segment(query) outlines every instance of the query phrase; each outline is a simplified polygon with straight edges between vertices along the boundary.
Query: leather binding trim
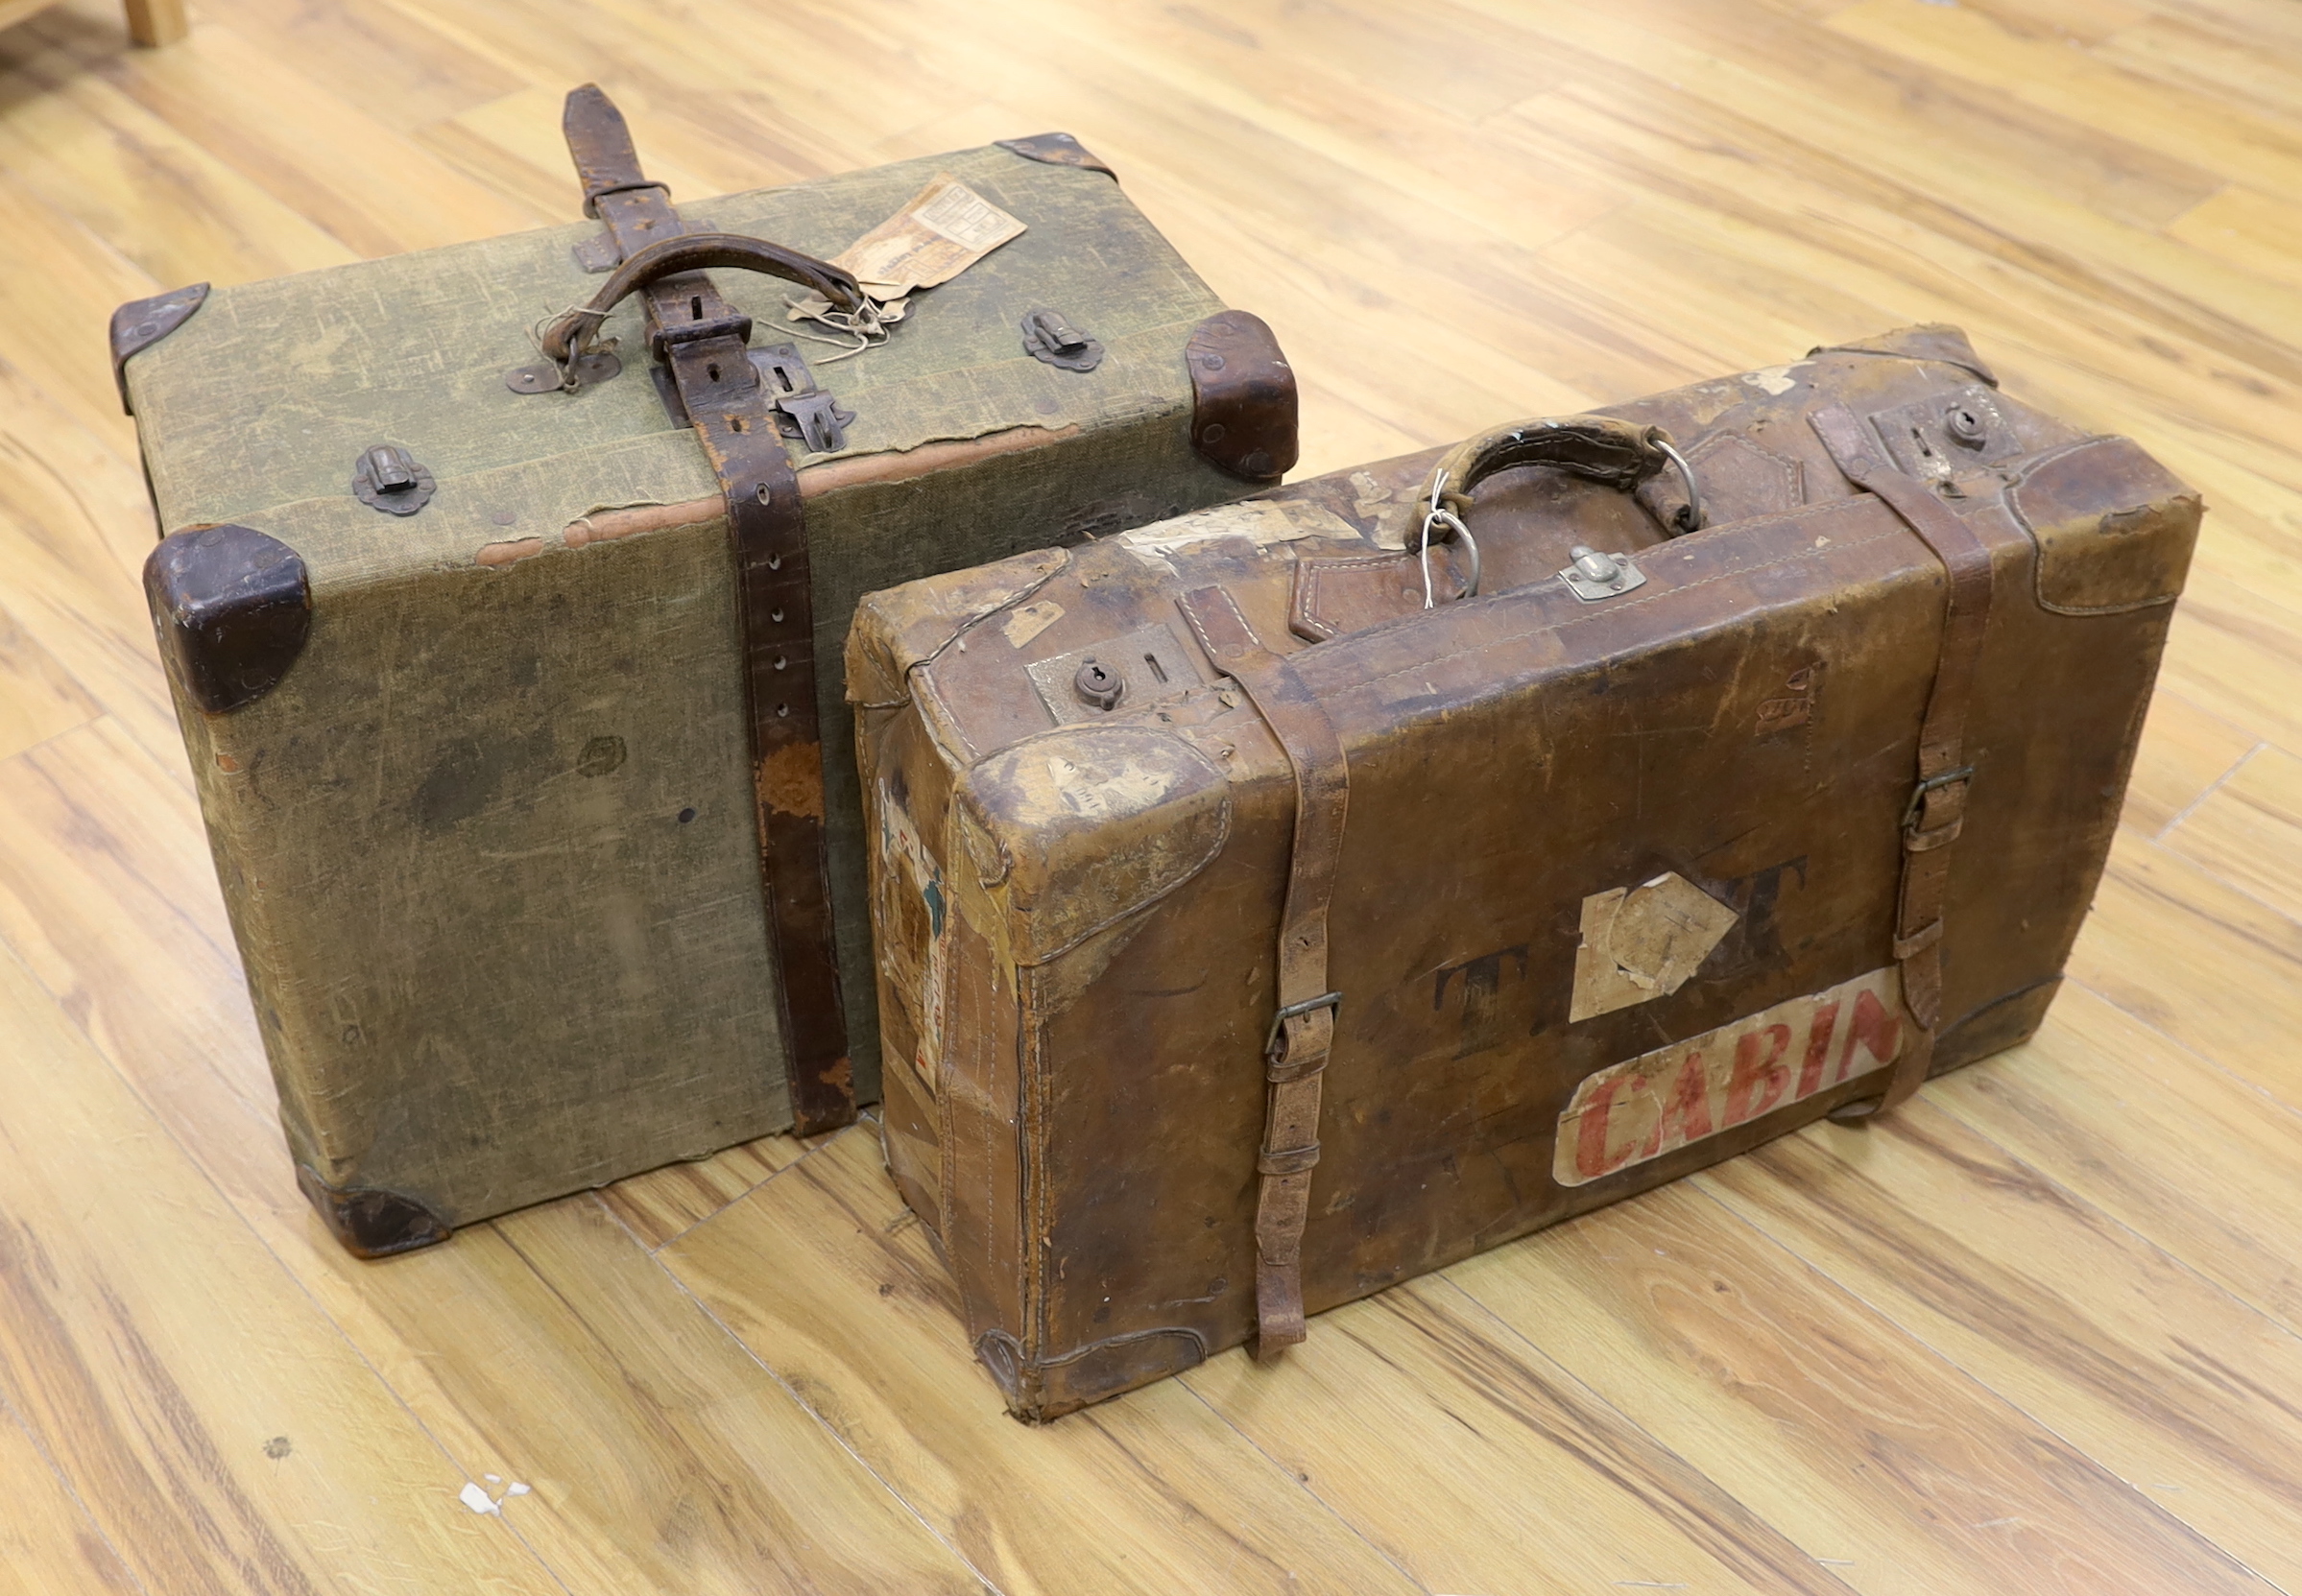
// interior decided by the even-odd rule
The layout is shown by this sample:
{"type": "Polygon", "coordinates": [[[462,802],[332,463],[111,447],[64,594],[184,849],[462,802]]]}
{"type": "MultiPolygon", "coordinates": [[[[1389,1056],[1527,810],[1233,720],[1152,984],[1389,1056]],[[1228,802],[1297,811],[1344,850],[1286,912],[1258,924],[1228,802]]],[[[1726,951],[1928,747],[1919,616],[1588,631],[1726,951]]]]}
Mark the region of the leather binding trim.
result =
{"type": "Polygon", "coordinates": [[[1299,459],[1297,378],[1265,322],[1249,312],[1230,309],[1200,322],[1188,341],[1186,357],[1195,397],[1190,436],[1196,453],[1230,475],[1264,485],[1278,481],[1299,459]]]}
{"type": "Polygon", "coordinates": [[[228,524],[177,531],[161,540],[146,560],[144,584],[163,660],[189,702],[207,714],[229,713],[256,701],[277,685],[300,655],[310,632],[312,610],[308,573],[300,556],[285,543],[248,527],[228,524]]]}
{"type": "Polygon", "coordinates": [[[997,146],[1025,158],[1044,163],[1066,165],[1105,175],[1117,181],[1116,174],[1111,167],[1090,152],[1070,132],[1051,131],[1043,134],[995,141],[997,146]]]}
{"type": "Polygon", "coordinates": [[[1816,346],[1808,351],[1807,360],[1832,354],[1880,357],[1946,364],[1965,371],[1994,390],[2000,387],[2000,380],[1988,365],[1980,359],[1960,328],[1943,323],[1930,323],[1893,331],[1874,339],[1855,343],[1816,346]]]}
{"type": "MultiPolygon", "coordinates": [[[[748,326],[701,271],[663,278],[642,289],[650,345],[659,351],[723,488],[734,559],[762,881],[773,957],[779,969],[790,1101],[796,1133],[813,1134],[853,1122],[855,1104],[833,933],[824,817],[825,809],[808,548],[797,477],[746,349],[748,326]],[[665,333],[715,322],[729,330],[674,341],[665,333]]],[[[602,221],[624,261],[677,232],[681,222],[664,186],[643,179],[625,119],[598,86],[587,83],[567,95],[563,129],[587,195],[587,210],[602,221]]]]}
{"type": "Polygon", "coordinates": [[[417,1250],[447,1240],[453,1230],[445,1220],[419,1199],[389,1189],[329,1186],[310,1166],[297,1164],[297,1183],[340,1245],[359,1258],[373,1260],[417,1250]]]}
{"type": "Polygon", "coordinates": [[[1941,1016],[1943,916],[1951,849],[1962,829],[1973,772],[1964,761],[1963,734],[1993,600],[1994,573],[1990,551],[1971,527],[1920,482],[1889,464],[1856,416],[1841,404],[1813,413],[1810,422],[1847,479],[1881,498],[1938,558],[1948,573],[1940,653],[1922,723],[1911,807],[1903,824],[1904,862],[1892,948],[1901,967],[1902,996],[1918,1031],[1898,1059],[1882,1099],[1847,1104],[1833,1111],[1833,1119],[1858,1120],[1903,1104],[1928,1077],[1941,1016]]]}
{"type": "Polygon", "coordinates": [[[125,302],[113,312],[109,326],[109,343],[113,373],[125,414],[133,415],[125,376],[126,364],[132,357],[178,329],[203,305],[211,289],[207,282],[200,282],[152,298],[125,302]]]}
{"type": "Polygon", "coordinates": [[[1348,767],[1336,730],[1325,710],[1290,663],[1265,647],[1224,588],[1204,586],[1182,597],[1180,607],[1216,668],[1237,680],[1286,753],[1295,777],[1296,808],[1290,868],[1278,944],[1276,1002],[1281,1012],[1299,1010],[1282,1022],[1266,1060],[1267,1117],[1259,1161],[1256,1358],[1265,1362],[1306,1336],[1300,1246],[1308,1216],[1311,1176],[1318,1157],[1323,1072],[1332,1046],[1336,1008],[1316,1001],[1329,996],[1328,918],[1348,806],[1348,767]]]}

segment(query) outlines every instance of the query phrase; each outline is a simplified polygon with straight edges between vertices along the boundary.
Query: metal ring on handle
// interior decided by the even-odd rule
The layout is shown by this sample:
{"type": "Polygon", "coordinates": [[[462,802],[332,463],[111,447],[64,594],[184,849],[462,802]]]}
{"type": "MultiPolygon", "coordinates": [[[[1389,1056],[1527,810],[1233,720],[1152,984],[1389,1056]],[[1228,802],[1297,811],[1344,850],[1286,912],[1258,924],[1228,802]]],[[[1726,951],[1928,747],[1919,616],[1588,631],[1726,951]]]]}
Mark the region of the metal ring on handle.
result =
{"type": "Polygon", "coordinates": [[[1679,472],[1687,491],[1688,523],[1682,532],[1691,533],[1702,529],[1703,521],[1699,491],[1694,474],[1689,461],[1658,428],[1651,431],[1645,441],[1667,456],[1679,472]]]}
{"type": "Polygon", "coordinates": [[[1424,587],[1425,609],[1435,608],[1435,596],[1430,574],[1429,556],[1434,526],[1445,525],[1451,529],[1451,537],[1462,541],[1470,557],[1470,570],[1462,599],[1476,596],[1480,583],[1481,567],[1478,547],[1459,514],[1443,505],[1448,473],[1443,465],[1435,474],[1424,501],[1427,507],[1416,538],[1419,562],[1424,587]]]}

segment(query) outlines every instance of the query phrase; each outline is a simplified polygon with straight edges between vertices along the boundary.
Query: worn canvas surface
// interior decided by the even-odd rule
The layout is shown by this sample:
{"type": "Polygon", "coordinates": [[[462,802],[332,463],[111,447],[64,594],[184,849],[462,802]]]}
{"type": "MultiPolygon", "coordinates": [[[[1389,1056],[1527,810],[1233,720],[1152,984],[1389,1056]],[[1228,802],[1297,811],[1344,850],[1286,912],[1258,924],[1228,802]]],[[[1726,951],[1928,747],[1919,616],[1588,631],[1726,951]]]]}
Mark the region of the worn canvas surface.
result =
{"type": "MultiPolygon", "coordinates": [[[[515,394],[503,372],[535,358],[529,328],[597,288],[568,254],[597,225],[583,224],[217,291],[184,327],[132,359],[128,376],[164,529],[233,520],[282,539],[307,562],[315,608],[309,644],[276,690],[225,717],[183,713],[195,771],[296,1155],[333,1185],[404,1191],[456,1224],[779,1128],[789,1123],[749,798],[733,587],[712,475],[690,430],[667,416],[650,380],[635,299],[609,319],[625,372],[575,394],[515,394]],[[387,441],[406,449],[439,480],[438,497],[410,518],[377,513],[348,492],[359,453],[387,441]],[[698,503],[641,531],[619,508],[698,503]]],[[[1245,491],[1191,453],[1186,340],[1220,304],[1107,177],[988,148],[780,190],[682,202],[683,214],[827,256],[895,212],[937,172],[951,172],[1030,229],[948,283],[921,295],[888,345],[816,371],[854,420],[842,455],[803,457],[835,888],[859,1096],[876,1096],[876,1041],[840,641],[859,594],[925,574],[1152,519],[1245,491]],[[1044,304],[1096,336],[1110,355],[1091,374],[1061,370],[1026,356],[1019,322],[1044,304]]],[[[783,340],[786,282],[723,270],[720,290],[757,320],[754,346],[783,340]]]]}

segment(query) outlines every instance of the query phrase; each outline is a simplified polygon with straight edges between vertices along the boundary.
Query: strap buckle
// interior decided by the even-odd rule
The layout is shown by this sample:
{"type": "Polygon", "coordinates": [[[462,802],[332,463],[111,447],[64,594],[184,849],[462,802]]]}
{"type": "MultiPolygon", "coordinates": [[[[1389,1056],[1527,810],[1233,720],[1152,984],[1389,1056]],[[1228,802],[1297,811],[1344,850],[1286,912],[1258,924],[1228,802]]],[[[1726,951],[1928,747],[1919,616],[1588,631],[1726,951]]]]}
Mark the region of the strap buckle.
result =
{"type": "Polygon", "coordinates": [[[1265,1057],[1267,1061],[1276,1061],[1275,1057],[1284,1021],[1325,1009],[1339,1011],[1342,995],[1338,989],[1300,1003],[1281,1007],[1275,1013],[1266,1038],[1265,1057]]]}
{"type": "Polygon", "coordinates": [[[1901,828],[1906,837],[1921,836],[1917,824],[1925,798],[1931,791],[1972,780],[1976,768],[1970,764],[1921,780],[1915,785],[1902,818],[1901,828]]]}

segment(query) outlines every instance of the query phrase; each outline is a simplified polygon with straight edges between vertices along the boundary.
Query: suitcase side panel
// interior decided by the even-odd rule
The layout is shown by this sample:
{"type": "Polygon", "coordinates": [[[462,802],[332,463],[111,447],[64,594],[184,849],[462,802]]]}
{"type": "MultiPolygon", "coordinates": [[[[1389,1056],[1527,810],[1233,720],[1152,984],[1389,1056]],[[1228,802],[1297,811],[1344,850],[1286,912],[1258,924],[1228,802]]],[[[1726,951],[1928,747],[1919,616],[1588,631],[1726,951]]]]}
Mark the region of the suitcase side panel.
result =
{"type": "Polygon", "coordinates": [[[735,621],[722,528],[707,522],[506,565],[347,586],[316,585],[311,641],[276,689],[240,711],[185,722],[224,883],[296,1149],[328,1186],[401,1191],[455,1224],[772,1131],[787,1122],[776,1011],[767,988],[737,684],[726,669],[735,621]]]}

